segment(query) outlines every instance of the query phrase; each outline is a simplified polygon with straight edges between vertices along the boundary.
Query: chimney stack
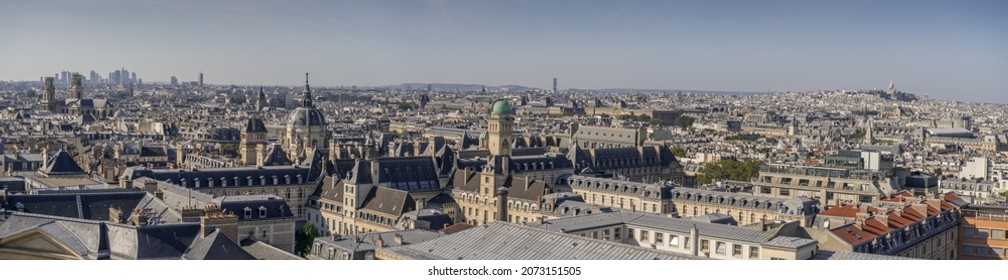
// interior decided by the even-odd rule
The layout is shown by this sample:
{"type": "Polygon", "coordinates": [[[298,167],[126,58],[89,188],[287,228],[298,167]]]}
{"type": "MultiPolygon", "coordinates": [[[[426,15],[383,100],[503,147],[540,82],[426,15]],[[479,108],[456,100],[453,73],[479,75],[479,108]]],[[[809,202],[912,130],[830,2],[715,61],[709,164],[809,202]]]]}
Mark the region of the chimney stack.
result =
{"type": "Polygon", "coordinates": [[[374,243],[376,245],[374,245],[376,249],[378,248],[382,248],[385,246],[383,238],[379,235],[377,239],[374,243]]]}
{"type": "Polygon", "coordinates": [[[116,207],[112,206],[110,207],[109,208],[109,221],[112,223],[117,224],[121,224],[122,222],[122,213],[121,209],[120,209],[116,207]]]}
{"type": "Polygon", "coordinates": [[[218,205],[210,204],[204,209],[205,213],[200,219],[200,231],[201,235],[205,236],[213,231],[214,228],[220,229],[222,233],[236,243],[239,241],[238,234],[238,217],[232,213],[225,213],[218,205]]]}
{"type": "Polygon", "coordinates": [[[394,240],[395,244],[400,246],[404,245],[403,236],[400,234],[402,233],[396,233],[394,237],[394,240]]]}
{"type": "Polygon", "coordinates": [[[508,189],[502,186],[496,189],[497,203],[497,221],[508,222],[508,210],[507,206],[508,194],[508,189]]]}

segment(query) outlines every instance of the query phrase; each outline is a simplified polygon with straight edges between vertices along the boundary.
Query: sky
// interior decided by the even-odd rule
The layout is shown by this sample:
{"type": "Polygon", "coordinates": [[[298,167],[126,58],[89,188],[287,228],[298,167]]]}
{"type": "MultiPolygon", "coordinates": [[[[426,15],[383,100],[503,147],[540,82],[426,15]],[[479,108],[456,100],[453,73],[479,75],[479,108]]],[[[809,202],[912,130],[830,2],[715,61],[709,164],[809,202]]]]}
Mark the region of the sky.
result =
{"type": "Polygon", "coordinates": [[[0,80],[32,80],[64,70],[89,73],[92,69],[102,75],[125,66],[146,81],[166,81],[173,75],[184,81],[193,81],[201,71],[210,84],[302,85],[304,72],[311,72],[313,86],[357,85],[374,86],[411,82],[504,85],[514,84],[549,89],[555,76],[561,88],[608,88],[687,89],[755,92],[885,88],[891,80],[902,91],[943,99],[1008,104],[1008,1],[857,1],[717,1],[566,1],[562,0],[466,1],[238,1],[140,0],[22,1],[0,0],[0,80]]]}

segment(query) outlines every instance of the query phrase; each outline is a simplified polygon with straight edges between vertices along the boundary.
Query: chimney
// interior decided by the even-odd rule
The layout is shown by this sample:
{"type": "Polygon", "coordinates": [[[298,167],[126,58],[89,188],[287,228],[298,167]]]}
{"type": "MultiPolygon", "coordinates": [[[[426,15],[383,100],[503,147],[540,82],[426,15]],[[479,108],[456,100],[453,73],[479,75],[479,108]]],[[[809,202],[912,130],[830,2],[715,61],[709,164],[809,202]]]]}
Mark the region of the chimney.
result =
{"type": "Polygon", "coordinates": [[[112,206],[110,207],[109,208],[109,221],[112,223],[116,224],[120,224],[122,223],[122,219],[121,217],[122,213],[121,209],[120,209],[116,207],[112,206]]]}
{"type": "Polygon", "coordinates": [[[694,256],[699,256],[699,238],[698,229],[695,224],[694,224],[689,233],[690,235],[690,240],[689,240],[691,248],[691,254],[694,256]]]}
{"type": "Polygon", "coordinates": [[[508,189],[502,186],[496,189],[497,203],[497,221],[508,222],[508,210],[507,205],[508,193],[508,189]]]}
{"type": "Polygon", "coordinates": [[[147,225],[149,221],[148,217],[144,213],[143,209],[139,208],[134,208],[134,209],[130,218],[130,224],[134,226],[140,226],[147,225]]]}
{"type": "Polygon", "coordinates": [[[376,245],[374,245],[376,249],[378,248],[382,248],[385,246],[383,238],[379,235],[377,239],[374,243],[376,245]]]}
{"type": "Polygon", "coordinates": [[[158,182],[152,179],[145,179],[143,183],[143,191],[152,194],[158,190],[157,185],[158,187],[158,182]]]}
{"type": "Polygon", "coordinates": [[[49,158],[48,147],[43,147],[42,156],[42,163],[41,168],[43,169],[47,169],[48,165],[49,158]]]}
{"type": "Polygon", "coordinates": [[[200,233],[203,237],[211,233],[215,228],[221,230],[222,233],[236,243],[240,240],[238,237],[238,217],[232,213],[226,213],[221,210],[218,205],[210,204],[205,209],[205,214],[200,219],[200,233]]]}
{"type": "Polygon", "coordinates": [[[164,195],[163,191],[159,190],[157,190],[154,192],[154,196],[158,199],[163,201],[164,199],[164,195]]]}
{"type": "Polygon", "coordinates": [[[395,244],[400,246],[404,245],[403,237],[400,233],[396,233],[394,237],[394,240],[395,244]]]}

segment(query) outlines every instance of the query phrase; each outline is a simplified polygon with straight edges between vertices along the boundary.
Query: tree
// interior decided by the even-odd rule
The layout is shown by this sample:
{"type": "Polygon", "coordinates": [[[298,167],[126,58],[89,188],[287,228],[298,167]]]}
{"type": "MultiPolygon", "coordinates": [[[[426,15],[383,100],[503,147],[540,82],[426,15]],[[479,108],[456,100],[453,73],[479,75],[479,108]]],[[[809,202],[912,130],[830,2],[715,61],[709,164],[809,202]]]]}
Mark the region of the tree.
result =
{"type": "Polygon", "coordinates": [[[716,162],[708,163],[698,171],[697,180],[699,184],[709,184],[713,182],[722,180],[745,181],[749,181],[755,178],[759,175],[759,169],[761,162],[753,159],[747,159],[740,161],[729,159],[723,159],[716,162]]]}
{"type": "Polygon", "coordinates": [[[311,251],[311,249],[314,239],[319,235],[313,223],[306,223],[302,228],[296,231],[295,235],[295,239],[296,246],[295,250],[298,255],[304,257],[308,255],[311,251]]]}
{"type": "Polygon", "coordinates": [[[690,127],[695,121],[695,119],[691,117],[685,116],[678,116],[675,121],[675,125],[680,127],[684,129],[690,127]]]}
{"type": "Polygon", "coordinates": [[[683,149],[679,147],[672,147],[671,150],[672,154],[678,158],[681,158],[686,156],[686,151],[683,149]]]}

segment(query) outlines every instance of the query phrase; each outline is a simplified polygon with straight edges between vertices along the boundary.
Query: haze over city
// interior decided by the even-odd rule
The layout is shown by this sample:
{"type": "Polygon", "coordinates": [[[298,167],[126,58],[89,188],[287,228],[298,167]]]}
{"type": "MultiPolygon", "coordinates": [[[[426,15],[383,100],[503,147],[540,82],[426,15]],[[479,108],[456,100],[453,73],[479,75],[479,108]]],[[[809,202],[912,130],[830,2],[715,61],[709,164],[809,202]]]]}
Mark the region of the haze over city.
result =
{"type": "Polygon", "coordinates": [[[149,81],[167,81],[172,74],[191,81],[200,70],[208,75],[208,82],[223,84],[296,84],[301,80],[291,73],[314,72],[322,85],[355,85],[370,86],[415,82],[478,83],[492,85],[517,84],[547,89],[551,77],[559,77],[564,88],[641,88],[767,91],[882,88],[891,80],[909,92],[940,98],[1008,103],[1004,89],[1008,87],[1008,22],[1005,1],[942,2],[847,1],[826,3],[801,1],[744,2],[732,1],[515,1],[473,3],[469,1],[209,1],[6,1],[0,4],[0,60],[0,80],[37,80],[39,76],[65,70],[84,72],[125,67],[144,73],[149,81]]]}

